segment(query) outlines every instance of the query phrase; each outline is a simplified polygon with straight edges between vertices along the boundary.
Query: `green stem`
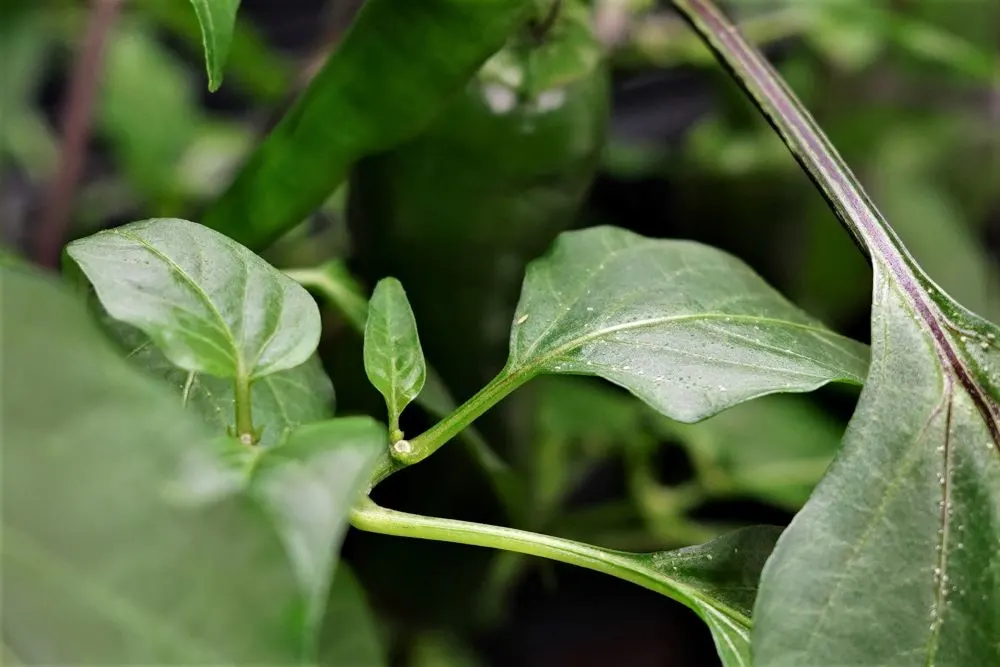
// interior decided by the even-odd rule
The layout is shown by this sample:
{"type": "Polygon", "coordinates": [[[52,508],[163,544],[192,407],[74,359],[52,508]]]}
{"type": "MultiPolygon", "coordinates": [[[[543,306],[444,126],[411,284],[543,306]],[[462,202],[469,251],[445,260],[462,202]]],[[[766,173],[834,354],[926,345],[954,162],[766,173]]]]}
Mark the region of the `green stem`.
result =
{"type": "Polygon", "coordinates": [[[523,369],[512,371],[505,367],[500,373],[476,394],[428,430],[410,442],[410,451],[401,452],[394,449],[392,454],[395,460],[403,466],[415,464],[426,458],[447,442],[460,433],[478,418],[512,392],[534,376],[532,371],[523,369]]]}
{"type": "Polygon", "coordinates": [[[695,606],[694,599],[696,595],[681,584],[654,577],[636,561],[636,555],[601,548],[567,539],[498,526],[410,514],[381,507],[365,497],[353,509],[350,516],[351,524],[357,529],[381,534],[469,545],[504,550],[548,559],[593,570],[625,580],[670,597],[690,607],[695,606]]]}
{"type": "Polygon", "coordinates": [[[234,382],[234,387],[236,435],[244,445],[252,445],[256,443],[257,439],[252,420],[251,387],[251,379],[243,373],[239,373],[234,382]]]}

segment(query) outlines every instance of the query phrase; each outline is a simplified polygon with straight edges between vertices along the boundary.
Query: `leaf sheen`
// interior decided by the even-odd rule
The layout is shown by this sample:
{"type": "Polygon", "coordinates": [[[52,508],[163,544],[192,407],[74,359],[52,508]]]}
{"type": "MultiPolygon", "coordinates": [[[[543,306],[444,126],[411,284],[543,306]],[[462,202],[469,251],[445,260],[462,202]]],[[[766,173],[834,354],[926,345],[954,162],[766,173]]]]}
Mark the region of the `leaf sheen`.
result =
{"type": "Polygon", "coordinates": [[[233,36],[240,0],[191,0],[192,5],[198,19],[201,29],[210,91],[215,92],[221,86],[224,68],[233,36]]]}

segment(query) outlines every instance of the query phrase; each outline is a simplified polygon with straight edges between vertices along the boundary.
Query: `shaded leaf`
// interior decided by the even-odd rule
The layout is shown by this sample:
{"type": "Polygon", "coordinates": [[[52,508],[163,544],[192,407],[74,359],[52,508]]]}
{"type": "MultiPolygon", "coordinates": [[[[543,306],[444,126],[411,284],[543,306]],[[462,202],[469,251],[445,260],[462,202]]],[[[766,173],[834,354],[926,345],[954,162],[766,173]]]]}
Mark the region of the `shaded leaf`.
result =
{"type": "Polygon", "coordinates": [[[1000,662],[1000,505],[1000,328],[967,311],[942,292],[913,260],[819,128],[769,66],[710,3],[702,0],[675,0],[765,113],[873,264],[872,367],[840,454],[812,497],[778,543],[762,575],[754,638],[755,664],[761,667],[802,667],[812,665],[986,665],[1000,662]]]}
{"type": "Polygon", "coordinates": [[[348,167],[362,157],[383,151],[419,134],[488,57],[500,49],[509,34],[525,17],[532,0],[425,0],[421,2],[399,2],[395,0],[367,0],[330,58],[306,91],[242,169],[232,186],[207,212],[204,223],[253,248],[265,246],[302,221],[345,179],[348,167]]]}
{"type": "Polygon", "coordinates": [[[680,440],[691,455],[701,484],[714,496],[748,496],[792,510],[801,508],[829,465],[839,447],[844,428],[821,410],[802,398],[791,396],[770,396],[731,409],[697,424],[661,423],[661,429],[667,434],[680,440]]]}
{"type": "Polygon", "coordinates": [[[105,309],[113,317],[141,329],[161,348],[169,360],[180,368],[224,378],[245,378],[252,380],[302,364],[317,347],[321,325],[317,306],[305,290],[239,244],[205,227],[178,219],[152,219],[105,231],[71,243],[66,250],[91,281],[105,309]]]}
{"type": "Polygon", "coordinates": [[[364,362],[366,373],[370,381],[385,399],[389,417],[390,438],[403,437],[399,431],[399,418],[404,408],[419,395],[424,385],[426,374],[426,366],[418,335],[416,321],[402,285],[395,278],[385,278],[377,284],[370,301],[364,332],[364,362]]]}
{"type": "Polygon", "coordinates": [[[240,0],[191,0],[201,28],[210,91],[216,91],[221,85],[225,65],[233,36],[240,0]]]}
{"type": "MultiPolygon", "coordinates": [[[[315,353],[304,364],[266,376],[254,382],[251,398],[254,420],[260,432],[259,447],[270,447],[281,443],[291,430],[300,425],[324,420],[333,416],[335,399],[333,386],[315,353]]],[[[127,325],[107,318],[105,325],[127,352],[128,359],[138,366],[167,381],[176,391],[185,407],[195,410],[214,431],[220,435],[228,433],[234,422],[234,387],[231,381],[177,368],[164,355],[143,333],[127,325]]]]}
{"type": "Polygon", "coordinates": [[[681,421],[698,421],[735,404],[771,393],[810,391],[832,381],[860,384],[866,371],[866,347],[832,332],[785,300],[741,261],[721,251],[692,242],[648,239],[621,229],[600,227],[562,234],[549,255],[529,265],[511,336],[507,376],[528,377],[541,373],[568,373],[597,375],[622,386],[668,416],[681,421]]]}
{"type": "Polygon", "coordinates": [[[368,605],[363,588],[349,567],[344,563],[339,563],[331,588],[319,646],[319,664],[334,667],[384,667],[387,663],[384,646],[376,625],[376,621],[368,605]]]}
{"type": "Polygon", "coordinates": [[[480,667],[482,663],[469,648],[458,641],[446,635],[434,633],[422,635],[415,640],[408,663],[408,667],[480,667]]]}
{"type": "Polygon", "coordinates": [[[256,504],[234,491],[230,482],[208,458],[208,442],[197,422],[186,415],[169,391],[128,366],[97,332],[83,306],[49,280],[2,265],[3,352],[2,431],[2,565],[4,574],[2,630],[6,646],[26,664],[303,664],[306,630],[301,618],[305,600],[281,544],[256,504]],[[180,501],[180,470],[217,492],[213,497],[180,501]]]}

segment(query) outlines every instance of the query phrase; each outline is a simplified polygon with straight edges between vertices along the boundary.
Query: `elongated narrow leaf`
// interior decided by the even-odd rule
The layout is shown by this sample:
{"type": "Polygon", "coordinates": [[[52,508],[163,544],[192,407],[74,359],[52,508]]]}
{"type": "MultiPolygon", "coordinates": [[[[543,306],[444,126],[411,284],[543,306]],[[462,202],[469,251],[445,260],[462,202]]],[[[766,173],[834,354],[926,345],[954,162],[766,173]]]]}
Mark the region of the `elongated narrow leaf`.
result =
{"type": "Polygon", "coordinates": [[[184,412],[171,392],[130,367],[100,335],[82,305],[48,279],[0,265],[4,368],[0,404],[3,515],[0,548],[4,576],[2,634],[8,649],[26,664],[160,665],[229,664],[289,665],[309,662],[302,613],[306,601],[278,537],[254,502],[222,485],[217,497],[181,504],[177,495],[180,469],[214,487],[226,480],[206,458],[210,445],[198,421],[184,412]]]}
{"type": "Polygon", "coordinates": [[[839,456],[806,506],[779,542],[763,574],[754,639],[755,665],[762,667],[810,667],[816,665],[990,665],[1000,663],[1000,451],[1000,329],[962,308],[937,288],[912,259],[818,127],[771,68],[710,3],[700,0],[675,1],[735,74],[824,193],[836,213],[870,257],[874,272],[872,324],[872,368],[839,456]]]}
{"type": "Polygon", "coordinates": [[[67,251],[94,286],[101,303],[111,316],[140,329],[154,341],[172,363],[183,369],[225,378],[245,378],[252,380],[304,363],[317,347],[321,327],[317,305],[305,290],[242,246],[212,230],[181,219],[151,219],[96,234],[71,243],[67,251]]]}
{"type": "Polygon", "coordinates": [[[277,447],[264,450],[255,461],[248,491],[269,514],[283,542],[301,585],[309,600],[306,617],[310,637],[317,641],[341,541],[347,526],[347,515],[356,498],[365,487],[377,457],[384,451],[386,436],[384,429],[366,416],[331,420],[302,426],[291,433],[286,441],[277,447]]]}
{"type": "Polygon", "coordinates": [[[867,348],[833,332],[789,303],[741,261],[721,251],[692,242],[649,239],[621,229],[601,227],[561,235],[550,255],[529,265],[511,336],[507,375],[524,377],[542,373],[594,374],[621,385],[669,417],[686,422],[698,421],[733,405],[770,393],[810,391],[830,382],[862,383],[866,370],[867,348]]]}
{"type": "Polygon", "coordinates": [[[396,437],[400,415],[407,405],[419,395],[424,385],[426,374],[425,362],[418,335],[416,321],[402,285],[395,278],[385,278],[377,284],[370,301],[364,332],[364,363],[367,377],[385,399],[388,411],[391,437],[396,437]]]}
{"type": "Polygon", "coordinates": [[[451,96],[462,88],[482,63],[503,45],[508,35],[524,17],[533,0],[424,0],[418,3],[395,0],[367,0],[347,34],[301,98],[251,158],[228,191],[207,212],[204,223],[255,249],[270,243],[317,208],[344,179],[349,166],[361,157],[390,148],[416,135],[429,124],[451,96]]]}
{"type": "Polygon", "coordinates": [[[195,12],[201,27],[209,85],[209,89],[214,92],[221,85],[225,63],[233,36],[240,0],[191,0],[195,12]]]}
{"type": "MultiPolygon", "coordinates": [[[[259,446],[270,447],[281,443],[289,433],[298,426],[331,418],[334,413],[334,388],[315,353],[304,364],[266,376],[254,383],[252,395],[252,413],[256,427],[260,433],[259,446]]],[[[154,376],[163,378],[175,389],[182,405],[198,413],[209,427],[220,435],[230,432],[234,419],[234,387],[232,382],[193,371],[186,371],[174,366],[156,346],[138,330],[105,317],[105,328],[123,347],[129,360],[154,376]]]]}
{"type": "Polygon", "coordinates": [[[634,583],[676,600],[689,607],[705,620],[711,630],[725,667],[750,667],[750,647],[751,613],[760,572],[781,531],[776,527],[758,526],[741,529],[704,544],[669,552],[631,553],[600,548],[578,542],[516,530],[466,522],[408,514],[378,507],[369,501],[358,504],[352,514],[352,524],[361,529],[392,535],[408,536],[481,546],[497,546],[496,536],[502,535],[502,546],[507,550],[544,557],[597,570],[634,583]]]}

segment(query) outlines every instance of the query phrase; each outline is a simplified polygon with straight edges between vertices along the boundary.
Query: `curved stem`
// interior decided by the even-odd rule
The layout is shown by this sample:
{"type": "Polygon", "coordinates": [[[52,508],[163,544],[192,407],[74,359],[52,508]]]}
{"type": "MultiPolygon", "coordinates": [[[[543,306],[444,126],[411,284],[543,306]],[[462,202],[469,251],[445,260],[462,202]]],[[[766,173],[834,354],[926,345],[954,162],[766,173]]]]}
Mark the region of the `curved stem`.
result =
{"type": "Polygon", "coordinates": [[[695,607],[696,594],[679,583],[658,577],[640,562],[641,555],[601,548],[567,539],[499,526],[410,514],[380,507],[368,498],[362,498],[351,512],[350,521],[355,528],[375,533],[492,548],[550,559],[604,573],[636,584],[672,598],[690,607],[695,607]]]}
{"type": "Polygon", "coordinates": [[[508,395],[533,377],[535,373],[523,369],[511,372],[506,366],[499,374],[477,393],[447,416],[422,434],[410,441],[410,452],[398,452],[393,449],[393,458],[403,466],[411,465],[423,460],[470,425],[474,421],[508,395]]]}

